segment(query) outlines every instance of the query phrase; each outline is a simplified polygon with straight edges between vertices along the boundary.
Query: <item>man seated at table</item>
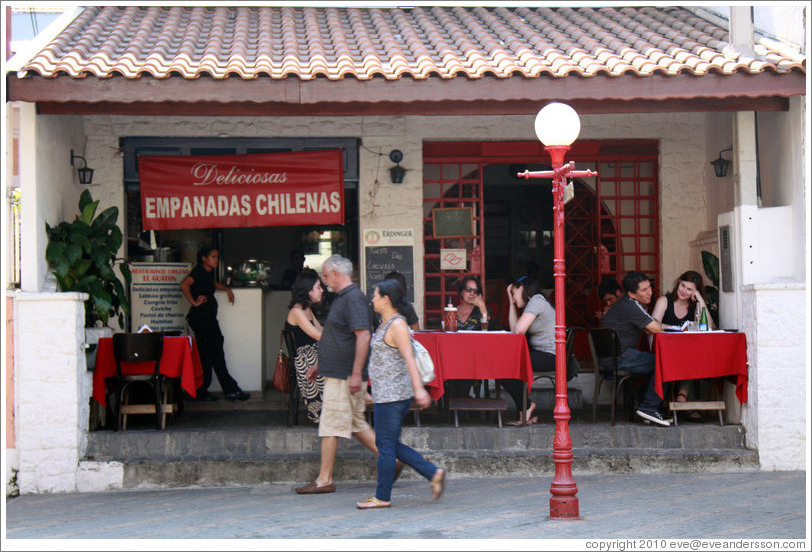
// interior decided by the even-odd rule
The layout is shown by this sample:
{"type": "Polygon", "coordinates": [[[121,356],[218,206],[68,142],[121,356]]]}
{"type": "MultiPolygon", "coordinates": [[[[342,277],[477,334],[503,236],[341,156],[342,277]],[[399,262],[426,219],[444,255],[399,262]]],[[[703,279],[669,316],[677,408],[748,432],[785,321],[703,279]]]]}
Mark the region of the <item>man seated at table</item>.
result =
{"type": "MultiPolygon", "coordinates": [[[[625,294],[612,305],[603,317],[601,326],[614,328],[618,334],[621,348],[618,363],[618,370],[627,370],[635,374],[648,375],[649,380],[643,400],[636,411],[637,415],[645,420],[665,426],[670,426],[670,421],[664,419],[659,411],[662,401],[655,389],[655,356],[651,353],[637,350],[637,346],[644,331],[649,334],[661,332],[663,326],[644,309],[651,302],[652,290],[650,280],[646,274],[638,271],[631,271],[624,276],[623,283],[625,294]]],[[[601,359],[602,366],[609,359],[601,359]]]]}

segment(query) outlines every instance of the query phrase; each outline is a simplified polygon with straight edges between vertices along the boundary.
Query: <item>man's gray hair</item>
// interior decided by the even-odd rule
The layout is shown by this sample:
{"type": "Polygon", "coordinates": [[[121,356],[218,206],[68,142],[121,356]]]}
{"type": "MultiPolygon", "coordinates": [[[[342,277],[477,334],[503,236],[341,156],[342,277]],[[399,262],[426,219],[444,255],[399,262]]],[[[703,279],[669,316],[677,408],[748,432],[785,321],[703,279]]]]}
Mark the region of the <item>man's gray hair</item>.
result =
{"type": "Polygon", "coordinates": [[[325,260],[322,266],[322,270],[330,271],[331,270],[335,270],[341,274],[348,276],[351,276],[353,269],[353,265],[350,260],[338,254],[334,254],[325,260]]]}

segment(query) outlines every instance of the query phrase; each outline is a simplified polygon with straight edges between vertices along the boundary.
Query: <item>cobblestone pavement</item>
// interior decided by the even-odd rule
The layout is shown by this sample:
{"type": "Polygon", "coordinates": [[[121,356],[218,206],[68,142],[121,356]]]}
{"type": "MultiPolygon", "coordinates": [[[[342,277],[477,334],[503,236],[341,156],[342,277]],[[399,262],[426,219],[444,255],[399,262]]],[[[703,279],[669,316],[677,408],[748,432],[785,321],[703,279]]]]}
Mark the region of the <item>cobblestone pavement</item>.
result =
{"type": "MultiPolygon", "coordinates": [[[[445,494],[437,501],[432,500],[427,481],[399,481],[393,489],[393,508],[359,512],[354,504],[374,494],[374,483],[339,483],[337,493],[308,496],[295,495],[292,486],[276,484],[240,487],[196,488],[165,490],[136,490],[99,493],[31,495],[7,499],[4,550],[15,549],[26,539],[511,539],[809,539],[809,491],[806,472],[699,473],[695,474],[576,475],[581,520],[553,521],[548,519],[551,477],[517,478],[456,478],[449,473],[445,494]]],[[[174,548],[224,549],[227,545],[197,540],[179,544],[174,548]]],[[[35,541],[32,549],[49,549],[60,541],[35,541]]],[[[80,549],[111,549],[100,541],[90,541],[80,549]]],[[[469,543],[464,549],[492,549],[493,543],[469,543]]],[[[455,549],[464,542],[442,542],[442,549],[455,549]]],[[[227,548],[253,547],[246,540],[227,548]]],[[[441,543],[422,543],[420,549],[429,549],[441,543]]],[[[260,542],[252,548],[280,547],[260,542]]],[[[114,549],[126,549],[126,543],[115,543],[114,549]]],[[[325,549],[324,543],[310,543],[317,549],[325,549]]],[[[150,543],[140,542],[135,548],[151,547],[150,543]]],[[[397,550],[395,543],[380,545],[397,550]]],[[[538,542],[527,549],[544,548],[538,542]]],[[[309,549],[306,542],[296,548],[309,549]]]]}

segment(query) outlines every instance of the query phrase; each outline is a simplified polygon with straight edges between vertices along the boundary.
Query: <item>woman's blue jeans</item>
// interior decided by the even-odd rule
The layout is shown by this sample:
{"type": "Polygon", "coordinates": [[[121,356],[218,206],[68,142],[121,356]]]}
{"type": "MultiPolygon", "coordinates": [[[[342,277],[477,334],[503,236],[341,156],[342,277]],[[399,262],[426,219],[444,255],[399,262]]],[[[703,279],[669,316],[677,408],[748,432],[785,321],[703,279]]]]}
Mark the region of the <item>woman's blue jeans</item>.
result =
{"type": "Polygon", "coordinates": [[[374,407],[374,426],[376,445],[378,449],[378,459],[377,463],[378,481],[376,493],[376,499],[383,501],[390,501],[395,472],[396,458],[411,467],[426,479],[431,480],[439,467],[423,458],[421,454],[410,447],[400,442],[400,437],[403,420],[408,413],[412,402],[412,398],[389,403],[376,403],[374,407]]]}

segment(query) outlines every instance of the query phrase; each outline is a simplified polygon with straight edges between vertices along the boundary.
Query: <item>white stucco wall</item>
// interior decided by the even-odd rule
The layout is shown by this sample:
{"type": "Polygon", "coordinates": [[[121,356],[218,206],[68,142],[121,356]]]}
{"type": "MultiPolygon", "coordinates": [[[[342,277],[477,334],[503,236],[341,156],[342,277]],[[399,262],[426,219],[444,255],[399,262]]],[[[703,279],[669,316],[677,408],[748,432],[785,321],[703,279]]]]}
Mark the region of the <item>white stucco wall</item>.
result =
{"type": "Polygon", "coordinates": [[[21,286],[24,291],[33,292],[41,290],[48,270],[44,254],[48,243],[44,222],[55,225],[64,220],[72,220],[78,212],[78,200],[82,190],[70,161],[70,149],[80,153],[83,146],[82,118],[71,116],[36,116],[34,104],[18,102],[20,109],[20,180],[22,208],[21,213],[21,233],[25,238],[27,245],[21,249],[21,286]]]}
{"type": "Polygon", "coordinates": [[[745,309],[742,317],[743,329],[748,335],[748,354],[749,374],[748,401],[742,409],[742,422],[747,429],[747,447],[758,449],[761,467],[775,470],[802,469],[806,466],[807,388],[807,312],[805,286],[801,284],[762,284],[747,286],[743,290],[745,309]]]}
{"type": "Polygon", "coordinates": [[[76,475],[80,460],[86,450],[92,380],[86,368],[85,357],[82,347],[84,342],[84,302],[87,294],[75,293],[31,293],[20,292],[14,296],[15,376],[15,413],[17,444],[19,459],[18,485],[20,494],[76,491],[76,475]]]}

